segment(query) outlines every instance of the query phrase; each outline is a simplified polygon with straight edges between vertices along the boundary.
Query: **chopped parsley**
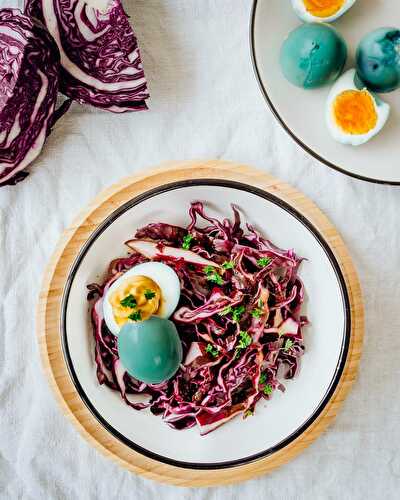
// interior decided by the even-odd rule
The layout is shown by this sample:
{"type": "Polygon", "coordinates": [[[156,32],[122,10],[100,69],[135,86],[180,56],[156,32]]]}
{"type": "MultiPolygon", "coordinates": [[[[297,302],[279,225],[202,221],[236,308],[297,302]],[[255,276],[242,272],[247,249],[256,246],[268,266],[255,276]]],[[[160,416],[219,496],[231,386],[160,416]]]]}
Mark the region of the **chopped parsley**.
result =
{"type": "Polygon", "coordinates": [[[211,282],[215,283],[219,285],[223,285],[224,284],[224,280],[222,278],[218,273],[215,267],[211,265],[208,265],[203,268],[204,273],[207,275],[207,280],[211,282]]]}
{"type": "Polygon", "coordinates": [[[215,271],[215,267],[211,265],[208,265],[204,267],[203,270],[206,275],[210,275],[211,274],[215,271]]]}
{"type": "Polygon", "coordinates": [[[226,270],[235,268],[234,267],[234,262],[232,261],[225,261],[222,265],[222,267],[226,270]]]}
{"type": "Polygon", "coordinates": [[[241,317],[245,311],[245,307],[242,305],[232,309],[232,320],[235,322],[239,322],[241,317]]]}
{"type": "Polygon", "coordinates": [[[193,239],[194,241],[194,236],[190,234],[188,234],[183,237],[182,249],[189,250],[191,246],[193,239]]]}
{"type": "Polygon", "coordinates": [[[261,384],[265,384],[265,383],[267,379],[267,377],[265,373],[261,373],[259,380],[260,385],[261,384]]]}
{"type": "Polygon", "coordinates": [[[222,278],[217,272],[213,272],[213,273],[208,275],[207,278],[208,281],[215,283],[218,285],[222,285],[224,284],[224,280],[222,278]]]}
{"type": "Polygon", "coordinates": [[[250,410],[248,410],[244,413],[244,417],[254,416],[252,415],[254,414],[252,410],[248,409],[250,410]]]}
{"type": "Polygon", "coordinates": [[[132,294],[130,294],[120,301],[121,306],[128,308],[135,308],[137,304],[136,300],[132,294]]]}
{"type": "Polygon", "coordinates": [[[263,388],[263,393],[266,395],[271,395],[273,391],[272,385],[268,384],[263,388]]]}
{"type": "Polygon", "coordinates": [[[219,316],[224,316],[232,312],[232,308],[230,305],[226,307],[225,308],[217,314],[221,315],[219,316]]]}
{"type": "Polygon", "coordinates": [[[258,300],[258,308],[262,308],[264,305],[264,304],[261,298],[258,300]]]}
{"type": "Polygon", "coordinates": [[[240,350],[245,349],[252,343],[252,338],[248,333],[247,331],[240,331],[239,336],[240,334],[240,339],[236,347],[235,356],[235,358],[239,357],[240,351],[240,350]]]}
{"type": "Polygon", "coordinates": [[[255,318],[260,318],[260,317],[263,313],[264,311],[262,309],[256,308],[251,311],[251,315],[255,318]]]}
{"type": "Polygon", "coordinates": [[[141,311],[139,310],[140,311],[135,311],[131,313],[131,314],[127,317],[133,321],[140,321],[141,319],[141,311]]]}
{"type": "Polygon", "coordinates": [[[220,354],[219,353],[218,349],[214,348],[212,344],[208,343],[205,350],[207,353],[214,357],[216,357],[220,354]]]}
{"type": "Polygon", "coordinates": [[[252,342],[252,338],[248,333],[247,331],[241,331],[239,335],[240,335],[240,340],[237,347],[240,349],[243,349],[248,347],[252,342]]]}
{"type": "Polygon", "coordinates": [[[267,257],[263,257],[257,260],[257,264],[261,267],[266,267],[271,261],[271,259],[267,257]]]}
{"type": "Polygon", "coordinates": [[[146,299],[149,300],[153,299],[156,295],[157,294],[153,291],[148,289],[146,290],[145,290],[144,294],[146,299]]]}
{"type": "Polygon", "coordinates": [[[291,339],[287,339],[285,343],[284,350],[285,352],[289,352],[288,351],[294,344],[294,343],[291,339]]]}

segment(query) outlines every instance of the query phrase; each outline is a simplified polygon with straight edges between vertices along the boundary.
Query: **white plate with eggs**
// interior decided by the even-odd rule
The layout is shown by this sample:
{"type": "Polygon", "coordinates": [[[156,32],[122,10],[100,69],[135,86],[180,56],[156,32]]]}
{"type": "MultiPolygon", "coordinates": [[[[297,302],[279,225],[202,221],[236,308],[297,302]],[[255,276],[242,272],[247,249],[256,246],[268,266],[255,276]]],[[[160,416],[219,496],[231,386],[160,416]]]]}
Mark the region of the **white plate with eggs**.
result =
{"type": "MultiPolygon", "coordinates": [[[[187,469],[222,469],[246,464],[276,452],[288,445],[312,425],[330,400],[341,378],[348,354],[351,331],[350,299],[341,269],[331,249],[319,232],[304,216],[276,196],[246,184],[224,180],[193,179],[161,186],[124,203],[99,224],[82,247],[70,270],[62,301],[61,334],[66,364],[80,397],[100,423],[115,437],[132,449],[159,462],[187,469]],[[197,428],[180,431],[172,429],[158,416],[153,415],[149,410],[137,411],[126,405],[118,393],[99,383],[96,377],[93,336],[86,297],[88,284],[101,281],[110,261],[116,258],[126,256],[127,248],[123,243],[135,234],[136,229],[151,222],[166,222],[184,227],[189,223],[188,208],[192,200],[203,200],[210,216],[222,218],[230,215],[232,200],[240,209],[243,221],[254,223],[262,233],[284,248],[293,248],[308,260],[302,264],[301,276],[307,291],[307,299],[304,311],[311,323],[306,332],[307,349],[299,376],[286,384],[285,394],[276,394],[269,404],[262,404],[251,419],[236,418],[206,436],[201,436],[197,428]]],[[[176,279],[160,268],[165,264],[138,264],[130,273],[148,276],[158,284],[167,300],[165,316],[169,316],[177,304],[176,279]]],[[[105,294],[111,298],[120,285],[117,279],[105,294]]],[[[108,318],[111,329],[120,330],[105,308],[103,316],[108,318]]]]}
{"type": "MultiPolygon", "coordinates": [[[[367,78],[361,79],[356,71],[357,61],[367,57],[371,72],[378,68],[373,49],[368,41],[363,44],[363,51],[356,57],[361,40],[372,32],[383,27],[394,29],[400,30],[400,2],[396,0],[326,0],[319,2],[312,0],[254,0],[251,18],[250,39],[254,69],[262,92],[275,116],[284,128],[302,148],[326,165],[356,178],[378,183],[400,184],[400,169],[398,139],[400,135],[400,88],[392,90],[398,83],[381,87],[367,78]],[[295,74],[291,82],[286,77],[292,75],[290,61],[282,63],[282,47],[289,38],[289,34],[309,23],[329,23],[347,47],[347,59],[337,62],[334,74],[315,88],[307,88],[307,81],[302,87],[301,75],[295,74]]],[[[396,39],[391,41],[391,69],[400,79],[400,38],[396,33],[396,39]]],[[[318,43],[309,38],[310,47],[306,51],[318,49],[318,43]]]]}

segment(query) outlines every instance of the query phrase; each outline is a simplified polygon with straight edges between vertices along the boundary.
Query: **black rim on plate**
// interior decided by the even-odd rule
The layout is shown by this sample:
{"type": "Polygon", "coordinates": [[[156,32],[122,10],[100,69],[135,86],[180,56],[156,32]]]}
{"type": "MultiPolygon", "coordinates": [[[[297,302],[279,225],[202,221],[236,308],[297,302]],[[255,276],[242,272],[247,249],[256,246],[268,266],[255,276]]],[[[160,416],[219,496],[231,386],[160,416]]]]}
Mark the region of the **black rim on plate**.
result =
{"type": "Polygon", "coordinates": [[[299,146],[316,159],[327,166],[344,174],[360,180],[378,184],[391,185],[400,185],[400,181],[391,181],[381,180],[360,175],[349,171],[344,168],[334,164],[320,155],[308,146],[300,139],[297,137],[280,115],[269,96],[261,78],[261,74],[257,60],[255,46],[255,22],[258,4],[262,0],[253,0],[250,19],[250,26],[249,30],[251,59],[253,67],[259,87],[270,109],[277,120],[283,128],[299,146]]]}
{"type": "Polygon", "coordinates": [[[287,203],[275,196],[258,188],[249,185],[234,181],[214,179],[194,179],[170,183],[150,190],[130,200],[117,209],[102,222],[90,236],[81,249],[72,266],[67,279],[62,298],[60,331],[64,358],[72,381],[80,397],[92,414],[104,428],[119,440],[137,452],[157,461],[181,468],[209,470],[226,468],[243,465],[271,455],[286,446],[302,434],[316,419],[321,413],[331,398],[341,377],[347,358],[349,347],[351,331],[351,318],[349,296],[341,269],[330,247],[319,232],[308,219],[287,203]],[[293,433],[274,446],[253,455],[234,460],[212,463],[200,463],[175,460],[155,453],[133,442],[113,427],[97,410],[85,392],[77,376],[69,350],[66,317],[70,292],[73,281],[78,270],[89,249],[100,235],[116,220],[128,210],[146,200],[162,193],[192,186],[219,186],[248,192],[276,205],[287,212],[303,225],[312,234],[324,251],[329,260],[336,275],[340,288],[344,313],[344,329],[340,355],[332,380],[324,396],[316,409],[293,433]]]}

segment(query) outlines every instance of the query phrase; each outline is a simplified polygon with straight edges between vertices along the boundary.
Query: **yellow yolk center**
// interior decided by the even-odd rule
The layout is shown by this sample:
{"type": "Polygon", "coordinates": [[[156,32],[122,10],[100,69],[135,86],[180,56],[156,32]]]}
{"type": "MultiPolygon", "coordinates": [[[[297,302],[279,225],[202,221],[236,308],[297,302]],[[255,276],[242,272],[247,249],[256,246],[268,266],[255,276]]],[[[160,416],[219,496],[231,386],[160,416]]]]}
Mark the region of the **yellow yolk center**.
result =
{"type": "Polygon", "coordinates": [[[158,311],[161,301],[161,291],[158,285],[154,281],[147,277],[143,276],[131,276],[122,282],[122,284],[113,292],[109,298],[109,303],[111,304],[115,320],[118,325],[122,326],[127,322],[131,320],[136,321],[146,320],[158,311]]]}
{"type": "Polygon", "coordinates": [[[373,96],[366,90],[359,91],[357,90],[346,90],[337,96],[333,104],[333,113],[336,124],[345,132],[349,134],[358,135],[367,133],[377,126],[378,116],[375,108],[373,96]]]}
{"type": "Polygon", "coordinates": [[[345,0],[303,0],[304,5],[307,11],[315,17],[324,18],[328,17],[335,14],[344,6],[345,0]]]}

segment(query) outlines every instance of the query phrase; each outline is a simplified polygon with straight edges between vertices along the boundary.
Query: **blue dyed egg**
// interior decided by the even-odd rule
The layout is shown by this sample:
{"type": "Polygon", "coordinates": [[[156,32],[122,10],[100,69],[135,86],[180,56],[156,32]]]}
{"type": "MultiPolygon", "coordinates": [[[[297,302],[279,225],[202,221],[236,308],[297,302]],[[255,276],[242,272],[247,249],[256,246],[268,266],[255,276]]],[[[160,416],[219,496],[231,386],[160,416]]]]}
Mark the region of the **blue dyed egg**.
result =
{"type": "Polygon", "coordinates": [[[342,72],[347,58],[347,46],[342,36],[333,28],[327,24],[319,23],[309,23],[300,26],[291,32],[283,44],[280,53],[280,62],[283,74],[288,81],[297,86],[307,89],[317,88],[329,83],[333,83],[338,78],[342,72]]]}
{"type": "Polygon", "coordinates": [[[169,320],[157,317],[151,317],[150,319],[136,323],[126,323],[119,332],[118,339],[118,351],[121,362],[129,374],[138,380],[151,384],[161,383],[172,377],[177,371],[182,360],[182,345],[175,325],[169,320]]]}
{"type": "Polygon", "coordinates": [[[380,28],[366,35],[361,41],[357,49],[356,58],[358,74],[368,88],[376,92],[390,92],[400,87],[400,30],[395,28],[380,28]]]}

